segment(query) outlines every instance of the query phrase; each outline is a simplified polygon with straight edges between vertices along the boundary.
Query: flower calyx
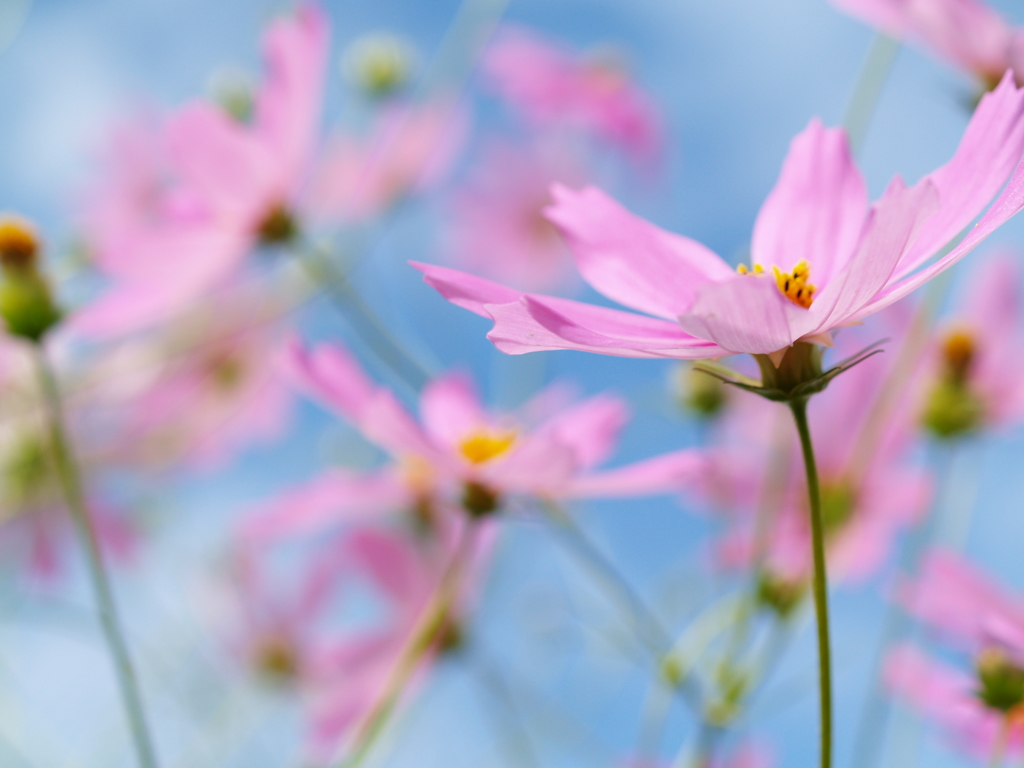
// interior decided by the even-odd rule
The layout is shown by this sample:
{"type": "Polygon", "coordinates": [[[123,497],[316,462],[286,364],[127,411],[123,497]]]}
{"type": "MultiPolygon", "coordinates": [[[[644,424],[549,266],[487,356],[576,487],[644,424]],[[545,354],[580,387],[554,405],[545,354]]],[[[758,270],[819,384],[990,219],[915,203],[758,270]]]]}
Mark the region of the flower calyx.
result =
{"type": "Polygon", "coordinates": [[[727,367],[704,361],[697,364],[694,368],[715,377],[726,383],[759,395],[771,401],[791,403],[807,399],[812,395],[823,391],[834,378],[871,357],[882,352],[878,347],[888,341],[884,338],[827,369],[822,371],[822,348],[809,342],[798,341],[786,349],[777,366],[773,359],[776,355],[754,354],[762,375],[762,382],[741,375],[727,367]]]}

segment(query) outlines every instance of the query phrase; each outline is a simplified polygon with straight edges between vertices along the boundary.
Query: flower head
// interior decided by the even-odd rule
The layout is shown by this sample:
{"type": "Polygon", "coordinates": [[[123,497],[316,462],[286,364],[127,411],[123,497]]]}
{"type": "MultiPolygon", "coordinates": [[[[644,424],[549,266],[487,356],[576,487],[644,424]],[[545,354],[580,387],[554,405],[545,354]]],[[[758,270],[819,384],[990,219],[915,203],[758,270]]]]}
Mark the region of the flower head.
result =
{"type": "Polygon", "coordinates": [[[521,292],[446,268],[416,265],[448,300],[496,322],[488,336],[501,351],[513,354],[539,350],[573,349],[619,356],[657,358],[714,358],[736,353],[768,355],[776,364],[796,341],[830,344],[832,330],[856,323],[900,299],[963,257],[1024,205],[1024,95],[1007,76],[996,90],[983,98],[952,160],[910,188],[896,177],[880,200],[869,206],[864,182],[851,158],[843,130],[825,128],[815,120],[794,140],[780,177],[756,219],[752,244],[753,267],[741,275],[700,243],[662,230],[632,215],[599,190],[555,188],[556,203],[548,213],[567,238],[583,278],[604,295],[646,315],[521,292]],[[934,255],[984,211],[984,215],[957,246],[930,264],[934,255]]]}
{"type": "Polygon", "coordinates": [[[526,28],[510,25],[501,30],[483,59],[483,70],[493,88],[531,120],[547,125],[566,124],[583,128],[625,149],[641,162],[649,163],[660,155],[663,145],[661,118],[649,97],[631,79],[622,63],[612,56],[580,55],[526,28]]]}

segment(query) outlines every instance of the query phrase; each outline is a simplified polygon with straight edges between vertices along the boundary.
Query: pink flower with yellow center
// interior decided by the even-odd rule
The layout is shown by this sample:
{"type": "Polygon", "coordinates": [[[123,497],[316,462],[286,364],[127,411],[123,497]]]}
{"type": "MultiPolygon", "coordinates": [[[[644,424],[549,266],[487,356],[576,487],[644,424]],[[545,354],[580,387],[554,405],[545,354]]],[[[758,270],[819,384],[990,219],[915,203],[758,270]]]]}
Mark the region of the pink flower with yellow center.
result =
{"type": "Polygon", "coordinates": [[[428,282],[451,302],[495,321],[488,337],[500,350],[514,355],[537,350],[573,349],[610,355],[653,358],[716,358],[740,352],[770,356],[776,364],[796,341],[831,344],[831,331],[856,323],[905,296],[962,258],[1024,206],[1024,94],[1008,74],[997,89],[982,99],[953,158],[911,188],[897,176],[880,199],[869,206],[864,180],[851,158],[845,133],[814,121],[794,139],[777,184],[764,203],[754,225],[751,269],[735,270],[705,246],[642,221],[595,187],[576,191],[557,186],[549,216],[566,236],[582,278],[605,296],[643,314],[518,291],[456,270],[416,263],[428,282]],[[981,215],[961,243],[933,261],[935,255],[981,215]]]}

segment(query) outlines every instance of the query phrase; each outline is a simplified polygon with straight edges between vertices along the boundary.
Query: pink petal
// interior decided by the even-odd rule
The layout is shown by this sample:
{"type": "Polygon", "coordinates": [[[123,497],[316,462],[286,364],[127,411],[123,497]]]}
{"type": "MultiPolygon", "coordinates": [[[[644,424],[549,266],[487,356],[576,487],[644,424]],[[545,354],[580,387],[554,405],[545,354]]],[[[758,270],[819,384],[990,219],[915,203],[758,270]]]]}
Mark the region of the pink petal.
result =
{"type": "Polygon", "coordinates": [[[282,359],[282,366],[285,376],[294,386],[327,405],[352,422],[358,423],[364,411],[379,389],[367,376],[360,365],[348,350],[339,345],[321,344],[310,352],[303,348],[299,340],[294,338],[282,359]]]}
{"type": "Polygon", "coordinates": [[[320,117],[329,42],[329,24],[324,12],[315,3],[303,2],[293,15],[274,22],[265,33],[263,45],[267,68],[265,80],[256,98],[255,129],[274,153],[280,174],[280,182],[292,194],[304,174],[310,160],[320,117]]]}
{"type": "Polygon", "coordinates": [[[574,497],[593,498],[611,498],[680,493],[693,488],[695,483],[707,472],[707,459],[699,452],[692,450],[682,450],[609,470],[577,477],[571,485],[567,495],[574,497]]]}
{"type": "Polygon", "coordinates": [[[856,248],[867,211],[867,193],[865,183],[851,156],[844,129],[828,129],[816,118],[792,142],[778,181],[759,212],[754,228],[751,248],[753,262],[769,268],[774,265],[788,271],[799,262],[807,260],[812,266],[811,278],[814,283],[824,285],[842,269],[856,248]]]}
{"type": "Polygon", "coordinates": [[[424,273],[424,280],[452,303],[494,320],[496,324],[488,336],[500,350],[509,354],[521,354],[532,351],[562,349],[575,349],[619,356],[660,358],[665,357],[690,359],[722,356],[729,353],[714,345],[685,333],[674,323],[622,311],[569,300],[522,293],[490,281],[447,268],[411,262],[413,266],[424,273]]]}
{"type": "Polygon", "coordinates": [[[628,405],[620,399],[609,395],[598,395],[561,411],[542,425],[538,431],[573,449],[578,467],[585,468],[594,466],[607,458],[611,453],[622,429],[629,418],[628,405]]]}
{"type": "Polygon", "coordinates": [[[935,189],[928,178],[909,190],[897,176],[889,186],[882,198],[873,205],[856,252],[848,264],[816,297],[805,320],[809,326],[800,326],[801,334],[829,330],[842,325],[881,290],[890,278],[901,257],[912,244],[918,231],[936,212],[939,202],[935,189]]]}
{"type": "Polygon", "coordinates": [[[282,537],[306,535],[324,528],[396,511],[410,502],[408,491],[391,471],[365,476],[340,469],[328,472],[299,488],[292,490],[252,513],[242,526],[245,537],[271,541],[282,537]]]}
{"type": "Polygon", "coordinates": [[[664,318],[672,319],[689,309],[702,283],[734,277],[735,273],[721,258],[696,241],[667,232],[632,214],[597,188],[589,187],[577,192],[557,184],[551,190],[556,203],[546,209],[547,217],[559,227],[569,244],[580,272],[586,281],[606,296],[628,307],[664,318]]]}
{"type": "Polygon", "coordinates": [[[472,382],[467,375],[455,373],[440,377],[432,381],[424,388],[420,402],[421,420],[426,431],[438,444],[454,447],[472,432],[486,426],[488,421],[472,382]]]}
{"type": "Polygon", "coordinates": [[[699,290],[696,300],[687,312],[679,317],[679,325],[696,338],[707,339],[730,353],[768,354],[790,346],[796,338],[790,328],[789,315],[795,310],[807,312],[782,296],[773,277],[766,275],[734,275],[732,279],[718,283],[707,283],[699,290]]]}
{"type": "Polygon", "coordinates": [[[994,199],[1014,170],[1024,151],[1024,92],[1016,89],[1011,76],[1007,75],[996,89],[982,98],[952,159],[927,177],[935,186],[939,194],[940,212],[924,225],[912,248],[901,261],[896,274],[897,278],[906,276],[925,263],[938,251],[957,236],[994,199]]]}

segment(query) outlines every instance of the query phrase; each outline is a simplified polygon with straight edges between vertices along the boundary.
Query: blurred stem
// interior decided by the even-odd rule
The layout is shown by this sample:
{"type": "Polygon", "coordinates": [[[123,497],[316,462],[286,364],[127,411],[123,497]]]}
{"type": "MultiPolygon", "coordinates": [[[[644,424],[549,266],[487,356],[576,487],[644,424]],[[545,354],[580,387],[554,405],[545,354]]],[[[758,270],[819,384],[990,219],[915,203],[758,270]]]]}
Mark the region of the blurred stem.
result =
{"type": "Polygon", "coordinates": [[[113,594],[87,504],[80,473],[66,429],[59,387],[56,376],[42,344],[36,344],[33,348],[35,365],[39,386],[45,405],[54,467],[77,535],[84,550],[90,579],[101,624],[116,672],[121,695],[128,719],[139,764],[143,768],[155,768],[156,762],[154,750],[137,681],[121,626],[113,594]]]}
{"type": "MultiPolygon", "coordinates": [[[[658,666],[657,674],[664,675],[663,663],[668,659],[672,644],[671,637],[658,618],[616,569],[594,545],[577,525],[569,514],[553,501],[545,500],[541,505],[548,519],[555,524],[562,535],[559,539],[568,544],[572,552],[605,587],[605,591],[632,619],[637,637],[654,658],[658,666]]],[[[688,673],[671,682],[687,703],[698,713],[701,709],[701,696],[688,673]]]]}
{"type": "Polygon", "coordinates": [[[813,571],[813,592],[818,640],[821,743],[820,768],[830,768],[832,761],[832,695],[831,662],[827,577],[824,535],[818,474],[807,417],[807,398],[802,398],[790,402],[801,444],[807,480],[814,566],[813,571]]]}
{"type": "Polygon", "coordinates": [[[358,733],[351,753],[336,763],[339,768],[355,768],[363,764],[386,727],[404,690],[426,656],[436,644],[448,621],[462,581],[463,572],[472,553],[475,540],[475,523],[468,522],[464,525],[454,552],[431,599],[424,609],[407,643],[399,657],[384,687],[383,692],[358,733]]]}
{"type": "Polygon", "coordinates": [[[372,353],[416,393],[430,378],[429,372],[394,336],[383,322],[358,293],[346,275],[334,265],[328,254],[316,245],[297,249],[298,259],[312,281],[324,290],[355,332],[360,336],[372,353]]]}
{"type": "Polygon", "coordinates": [[[879,32],[873,40],[848,103],[843,123],[848,135],[851,150],[854,154],[858,154],[863,144],[872,117],[899,50],[901,43],[879,32]]]}
{"type": "Polygon", "coordinates": [[[1009,740],[1010,732],[1012,723],[1009,715],[1005,715],[1002,721],[994,742],[991,756],[988,764],[988,768],[1002,768],[1004,763],[1009,740]]]}
{"type": "MultiPolygon", "coordinates": [[[[891,600],[887,608],[882,631],[871,670],[870,689],[866,698],[858,731],[855,749],[855,764],[860,768],[869,768],[879,764],[884,753],[885,738],[892,706],[884,688],[881,672],[886,651],[907,636],[911,621],[906,609],[897,600],[891,600]]],[[[942,508],[942,500],[949,494],[949,486],[954,476],[953,472],[955,444],[948,446],[935,446],[941,449],[933,461],[941,486],[936,494],[931,511],[908,535],[902,546],[897,572],[912,585],[923,553],[932,544],[942,508]]],[[[913,738],[917,735],[910,727],[897,730],[902,739],[913,738]]],[[[909,602],[914,602],[913,592],[909,593],[909,602]]]]}

